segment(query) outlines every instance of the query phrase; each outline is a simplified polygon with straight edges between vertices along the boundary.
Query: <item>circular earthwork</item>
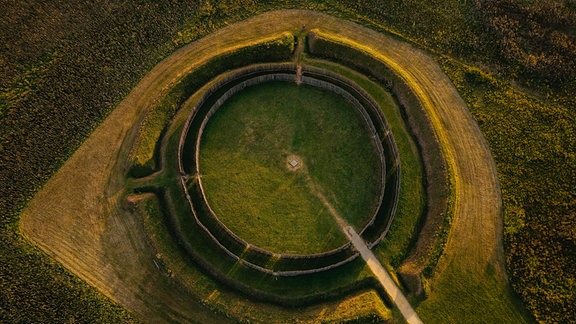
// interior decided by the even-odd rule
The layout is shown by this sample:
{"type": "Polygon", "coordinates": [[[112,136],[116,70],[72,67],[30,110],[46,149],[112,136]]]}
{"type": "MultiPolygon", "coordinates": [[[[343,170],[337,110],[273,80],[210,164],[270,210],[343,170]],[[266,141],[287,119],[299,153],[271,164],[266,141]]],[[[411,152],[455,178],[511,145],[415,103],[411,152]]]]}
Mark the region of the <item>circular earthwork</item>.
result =
{"type": "MultiPolygon", "coordinates": [[[[308,254],[278,253],[255,246],[229,229],[218,217],[208,202],[202,181],[199,159],[202,135],[209,120],[228,99],[245,88],[269,82],[283,82],[300,83],[335,93],[350,103],[364,122],[380,161],[379,172],[381,184],[376,203],[372,209],[370,218],[358,231],[370,247],[376,245],[387,233],[397,208],[400,173],[400,165],[396,145],[379,106],[364,90],[349,80],[337,74],[318,68],[306,66],[302,67],[302,75],[298,77],[296,65],[286,63],[254,65],[240,69],[222,79],[211,87],[196,103],[184,126],[179,142],[178,159],[182,187],[187,198],[194,220],[208,237],[228,256],[255,270],[276,276],[294,276],[319,272],[334,268],[354,260],[358,255],[349,242],[328,251],[308,254]]],[[[285,161],[290,168],[297,168],[301,161],[294,157],[285,161]]]]}

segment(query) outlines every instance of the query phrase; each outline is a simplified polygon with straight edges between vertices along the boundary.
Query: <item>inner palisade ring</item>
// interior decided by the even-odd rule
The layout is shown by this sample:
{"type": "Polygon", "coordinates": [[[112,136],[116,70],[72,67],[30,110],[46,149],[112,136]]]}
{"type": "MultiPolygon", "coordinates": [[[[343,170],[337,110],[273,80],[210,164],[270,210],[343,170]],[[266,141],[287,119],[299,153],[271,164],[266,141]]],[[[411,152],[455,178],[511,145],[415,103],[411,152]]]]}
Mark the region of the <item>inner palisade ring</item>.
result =
{"type": "Polygon", "coordinates": [[[362,92],[351,94],[356,89],[339,79],[311,70],[298,77],[289,70],[250,73],[242,72],[233,80],[228,80],[198,103],[183,132],[181,171],[187,179],[185,187],[195,219],[217,244],[231,256],[243,260],[257,268],[274,272],[303,270],[297,266],[273,265],[255,258],[254,264],[250,261],[252,253],[273,256],[295,258],[331,255],[330,260],[318,263],[324,268],[350,261],[355,255],[336,217],[340,216],[360,233],[366,233],[367,242],[375,244],[387,229],[393,215],[396,193],[392,194],[392,199],[385,199],[387,171],[386,154],[392,141],[378,106],[366,109],[373,102],[362,92]],[[384,207],[383,200],[393,201],[384,207]]]}
{"type": "Polygon", "coordinates": [[[264,83],[247,88],[229,98],[210,119],[203,132],[200,146],[199,173],[208,204],[217,216],[232,232],[258,247],[277,253],[310,254],[331,250],[346,243],[346,237],[318,195],[322,193],[348,222],[360,230],[369,221],[382,189],[380,161],[367,127],[350,102],[335,93],[309,85],[278,81],[264,83]]]}

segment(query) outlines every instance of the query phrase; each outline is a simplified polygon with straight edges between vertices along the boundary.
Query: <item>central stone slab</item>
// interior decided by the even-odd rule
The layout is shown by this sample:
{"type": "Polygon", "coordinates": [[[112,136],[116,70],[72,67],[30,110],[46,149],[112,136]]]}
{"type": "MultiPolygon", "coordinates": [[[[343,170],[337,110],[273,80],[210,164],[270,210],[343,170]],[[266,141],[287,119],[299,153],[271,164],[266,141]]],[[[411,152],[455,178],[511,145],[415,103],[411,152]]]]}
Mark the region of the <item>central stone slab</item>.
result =
{"type": "Polygon", "coordinates": [[[301,158],[295,155],[292,154],[287,157],[287,166],[290,171],[294,171],[298,170],[303,166],[303,162],[301,158]]]}

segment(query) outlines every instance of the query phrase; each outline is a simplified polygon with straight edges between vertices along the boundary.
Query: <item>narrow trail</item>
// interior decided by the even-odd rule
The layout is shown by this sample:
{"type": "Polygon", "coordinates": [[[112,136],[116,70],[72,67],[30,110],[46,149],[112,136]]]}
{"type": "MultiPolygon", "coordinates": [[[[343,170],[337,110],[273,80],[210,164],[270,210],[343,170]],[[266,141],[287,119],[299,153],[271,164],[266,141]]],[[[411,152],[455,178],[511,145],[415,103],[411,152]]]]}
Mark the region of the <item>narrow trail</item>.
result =
{"type": "Polygon", "coordinates": [[[300,64],[297,65],[296,76],[296,84],[300,85],[302,82],[302,65],[300,64]]]}
{"type": "Polygon", "coordinates": [[[302,54],[304,50],[304,39],[303,37],[299,37],[297,43],[294,53],[293,61],[297,64],[296,75],[296,82],[299,86],[302,82],[302,67],[301,60],[302,54]]]}
{"type": "Polygon", "coordinates": [[[365,242],[355,230],[354,228],[347,223],[345,219],[341,217],[337,211],[321,192],[317,186],[313,184],[309,177],[308,182],[311,192],[319,198],[332,215],[354,247],[360,254],[372,272],[385,290],[393,303],[394,303],[405,319],[409,324],[423,323],[418,315],[409,303],[404,295],[380,262],[368,247],[365,242]]]}
{"type": "Polygon", "coordinates": [[[364,241],[356,232],[352,226],[346,226],[348,227],[342,228],[354,247],[359,253],[385,290],[388,295],[409,324],[423,323],[402,292],[372,252],[367,246],[364,241]]]}
{"type": "Polygon", "coordinates": [[[305,40],[305,36],[304,38],[301,34],[298,38],[295,49],[294,50],[293,59],[294,63],[300,63],[304,50],[305,44],[304,45],[305,40]]]}

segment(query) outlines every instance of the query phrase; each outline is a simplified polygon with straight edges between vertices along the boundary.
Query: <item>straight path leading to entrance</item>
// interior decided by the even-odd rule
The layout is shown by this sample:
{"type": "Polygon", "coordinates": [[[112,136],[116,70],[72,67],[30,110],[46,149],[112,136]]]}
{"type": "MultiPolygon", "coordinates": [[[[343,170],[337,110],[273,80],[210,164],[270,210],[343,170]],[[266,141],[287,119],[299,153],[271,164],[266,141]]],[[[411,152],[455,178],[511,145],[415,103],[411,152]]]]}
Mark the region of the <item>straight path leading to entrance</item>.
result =
{"type": "Polygon", "coordinates": [[[346,222],[338,213],[318,188],[309,179],[309,185],[312,192],[318,197],[333,216],[354,247],[359,253],[382,286],[392,301],[409,324],[423,323],[402,292],[379,261],[368,247],[365,242],[355,230],[355,229],[346,222]]]}
{"type": "Polygon", "coordinates": [[[399,288],[392,279],[389,274],[367,246],[364,241],[356,232],[352,226],[347,226],[345,232],[347,236],[350,240],[354,247],[365,261],[370,269],[383,287],[390,298],[395,304],[408,323],[423,323],[399,288]]]}

